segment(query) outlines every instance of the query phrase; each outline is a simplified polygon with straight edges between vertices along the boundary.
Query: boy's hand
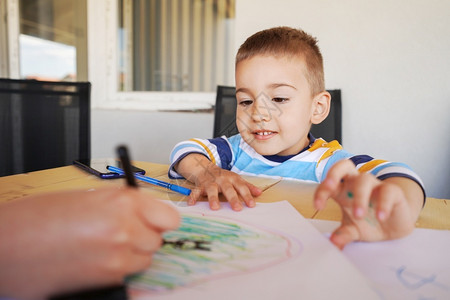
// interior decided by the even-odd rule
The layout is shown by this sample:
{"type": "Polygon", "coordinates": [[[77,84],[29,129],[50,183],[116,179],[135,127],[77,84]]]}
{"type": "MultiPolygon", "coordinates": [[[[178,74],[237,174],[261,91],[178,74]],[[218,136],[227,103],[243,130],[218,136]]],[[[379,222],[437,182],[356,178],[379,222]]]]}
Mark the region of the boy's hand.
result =
{"type": "Polygon", "coordinates": [[[257,187],[243,179],[242,177],[235,173],[221,168],[215,165],[211,164],[203,174],[199,175],[196,181],[196,184],[198,188],[193,190],[188,200],[188,205],[194,205],[200,197],[205,196],[207,197],[211,209],[216,210],[220,208],[219,194],[223,194],[233,210],[238,211],[242,210],[242,206],[241,199],[249,207],[254,207],[256,203],[253,197],[259,196],[261,194],[261,190],[257,187]]]}
{"type": "Polygon", "coordinates": [[[180,161],[177,167],[178,172],[184,176],[188,180],[196,184],[197,188],[192,190],[191,194],[188,199],[188,204],[193,205],[202,197],[206,196],[208,200],[211,209],[216,210],[220,208],[219,194],[223,194],[233,210],[238,211],[243,210],[242,201],[249,207],[255,207],[255,202],[254,197],[259,196],[262,192],[259,188],[246,181],[239,175],[233,172],[221,168],[215,165],[204,156],[199,154],[190,154],[180,161]]]}
{"type": "Polygon", "coordinates": [[[335,164],[329,171],[325,180],[320,184],[315,193],[314,198],[315,207],[319,210],[323,209],[329,197],[335,199],[340,206],[343,214],[341,226],[332,233],[330,240],[341,249],[347,244],[353,241],[376,241],[393,239],[405,236],[415,228],[415,222],[420,211],[421,204],[417,200],[416,193],[422,194],[418,185],[413,181],[406,178],[395,177],[380,181],[371,174],[358,172],[351,160],[345,160],[335,164]],[[413,195],[412,199],[408,200],[407,196],[413,195]]]}

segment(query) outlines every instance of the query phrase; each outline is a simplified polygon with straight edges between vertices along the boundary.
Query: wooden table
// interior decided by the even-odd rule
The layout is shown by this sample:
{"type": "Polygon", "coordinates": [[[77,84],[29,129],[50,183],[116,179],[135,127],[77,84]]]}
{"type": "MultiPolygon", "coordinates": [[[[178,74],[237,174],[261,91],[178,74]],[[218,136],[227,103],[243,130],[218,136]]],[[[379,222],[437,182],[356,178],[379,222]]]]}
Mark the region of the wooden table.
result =
{"type": "MultiPolygon", "coordinates": [[[[104,186],[113,185],[123,185],[124,181],[120,179],[102,180],[74,166],[63,167],[10,176],[0,177],[0,202],[9,201],[24,196],[40,193],[73,189],[93,189],[104,186]]],[[[341,215],[339,207],[334,201],[329,201],[325,209],[319,212],[313,207],[312,196],[317,184],[293,182],[293,181],[268,179],[257,177],[247,179],[264,190],[263,194],[257,198],[257,202],[271,202],[287,200],[306,218],[340,221],[341,215]]],[[[443,229],[450,230],[450,200],[431,198],[427,198],[427,202],[420,215],[416,225],[422,228],[443,229]]],[[[133,164],[144,169],[147,176],[189,187],[193,186],[184,180],[169,180],[167,175],[168,165],[137,161],[133,164]]],[[[146,183],[138,182],[142,189],[158,198],[176,201],[184,201],[187,197],[146,183]]]]}

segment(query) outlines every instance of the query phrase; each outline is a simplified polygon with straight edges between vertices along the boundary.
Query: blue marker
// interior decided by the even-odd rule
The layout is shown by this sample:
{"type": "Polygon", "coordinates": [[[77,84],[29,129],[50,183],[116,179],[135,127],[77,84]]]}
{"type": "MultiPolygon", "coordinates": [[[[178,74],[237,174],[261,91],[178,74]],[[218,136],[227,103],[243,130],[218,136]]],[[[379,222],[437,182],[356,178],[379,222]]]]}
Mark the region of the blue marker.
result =
{"type": "MultiPolygon", "coordinates": [[[[189,196],[191,192],[191,190],[187,188],[173,184],[149,177],[135,173],[134,177],[145,182],[171,190],[187,196],[189,196]]],[[[107,169],[120,174],[125,174],[123,170],[117,167],[107,165],[107,169]]]]}

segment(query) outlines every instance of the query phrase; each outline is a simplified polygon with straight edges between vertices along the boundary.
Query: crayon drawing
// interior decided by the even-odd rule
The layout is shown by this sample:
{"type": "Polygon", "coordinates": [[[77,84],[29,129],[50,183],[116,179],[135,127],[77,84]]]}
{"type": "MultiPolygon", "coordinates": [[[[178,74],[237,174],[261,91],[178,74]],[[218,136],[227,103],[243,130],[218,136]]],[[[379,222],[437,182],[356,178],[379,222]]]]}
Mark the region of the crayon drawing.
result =
{"type": "Polygon", "coordinates": [[[449,299],[450,295],[450,285],[442,274],[438,275],[439,272],[435,272],[420,270],[414,270],[414,268],[406,267],[404,264],[399,266],[390,268],[395,274],[398,281],[405,289],[403,293],[413,299],[415,298],[424,300],[425,299],[449,299]]]}
{"type": "Polygon", "coordinates": [[[170,232],[164,235],[164,242],[162,247],[154,256],[152,266],[144,272],[128,278],[127,284],[132,295],[146,294],[159,294],[183,288],[191,287],[206,282],[221,278],[263,270],[287,261],[292,258],[300,255],[303,249],[302,243],[294,238],[280,232],[259,226],[249,224],[226,217],[209,216],[203,213],[183,214],[181,226],[175,231],[170,232]]]}

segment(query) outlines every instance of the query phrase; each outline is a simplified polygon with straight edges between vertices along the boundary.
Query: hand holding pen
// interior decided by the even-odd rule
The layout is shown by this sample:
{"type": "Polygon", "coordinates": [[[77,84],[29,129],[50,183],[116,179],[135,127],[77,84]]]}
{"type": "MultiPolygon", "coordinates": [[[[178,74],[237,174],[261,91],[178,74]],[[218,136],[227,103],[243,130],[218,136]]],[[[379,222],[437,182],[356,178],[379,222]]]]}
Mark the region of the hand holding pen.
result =
{"type": "Polygon", "coordinates": [[[0,250],[2,261],[0,288],[2,296],[17,299],[56,299],[61,300],[98,299],[102,296],[106,299],[125,299],[127,295],[123,283],[126,276],[145,270],[151,263],[153,253],[163,245],[162,235],[165,231],[177,228],[180,223],[180,216],[174,207],[157,200],[150,195],[136,188],[119,188],[115,185],[90,190],[65,190],[57,192],[38,194],[3,205],[0,211],[0,221],[10,229],[10,234],[2,236],[0,250]],[[22,247],[25,242],[34,247],[22,247]],[[29,215],[29,211],[36,212],[29,215]]]}
{"type": "MultiPolygon", "coordinates": [[[[110,197],[104,197],[109,205],[103,207],[103,227],[108,227],[109,223],[116,228],[127,228],[131,231],[125,230],[120,234],[128,236],[120,243],[105,242],[107,246],[124,249],[120,251],[115,251],[112,256],[108,248],[103,247],[101,252],[107,257],[112,257],[119,261],[127,261],[125,265],[118,265],[116,269],[110,269],[116,272],[114,280],[107,278],[108,274],[102,274],[105,276],[103,284],[98,288],[84,290],[73,294],[65,294],[52,297],[53,300],[98,299],[128,299],[125,285],[118,283],[123,281],[121,277],[143,270],[150,265],[152,255],[165,241],[161,241],[163,232],[177,227],[180,221],[178,213],[172,208],[138,191],[132,171],[129,155],[126,146],[118,146],[117,151],[123,170],[119,169],[121,174],[125,174],[125,178],[128,186],[134,190],[123,190],[119,193],[115,190],[104,190],[110,192],[110,197]],[[116,199],[121,199],[120,208],[118,211],[116,204],[116,199]],[[105,215],[116,214],[108,220],[105,215]],[[118,224],[119,220],[127,223],[118,224]],[[140,215],[133,215],[138,211],[140,215]],[[115,285],[107,286],[113,282],[115,285]]],[[[109,236],[103,236],[100,240],[108,240],[109,236]]],[[[97,259],[97,264],[102,265],[102,260],[97,259]]],[[[107,230],[112,234],[117,233],[113,230],[107,230]]],[[[89,192],[88,196],[93,196],[93,192],[89,192]]],[[[96,190],[94,193],[105,193],[96,190]]],[[[100,251],[87,251],[95,253],[100,251]]],[[[98,246],[98,243],[90,243],[98,246]]]]}

